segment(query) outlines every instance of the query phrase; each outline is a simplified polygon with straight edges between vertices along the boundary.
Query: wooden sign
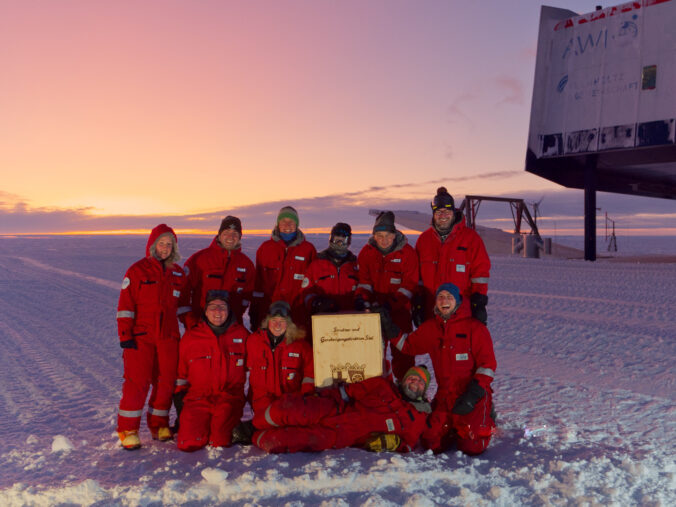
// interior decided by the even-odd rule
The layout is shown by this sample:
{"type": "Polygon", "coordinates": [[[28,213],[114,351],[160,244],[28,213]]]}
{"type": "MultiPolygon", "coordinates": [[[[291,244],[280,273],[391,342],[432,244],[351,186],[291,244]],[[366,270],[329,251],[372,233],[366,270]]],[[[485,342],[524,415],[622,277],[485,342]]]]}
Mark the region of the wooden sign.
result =
{"type": "Polygon", "coordinates": [[[313,350],[315,387],[326,387],[338,382],[354,383],[368,378],[382,375],[383,349],[381,334],[380,315],[376,313],[357,313],[339,314],[322,314],[312,316],[313,350]]]}

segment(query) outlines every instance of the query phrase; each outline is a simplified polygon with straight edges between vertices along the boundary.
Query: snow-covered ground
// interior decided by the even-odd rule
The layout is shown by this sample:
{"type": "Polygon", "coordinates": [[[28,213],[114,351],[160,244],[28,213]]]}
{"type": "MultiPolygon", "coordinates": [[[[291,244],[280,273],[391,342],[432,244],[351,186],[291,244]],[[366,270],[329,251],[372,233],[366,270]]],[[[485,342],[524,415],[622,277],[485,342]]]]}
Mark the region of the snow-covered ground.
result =
{"type": "MultiPolygon", "coordinates": [[[[116,335],[115,307],[124,270],[144,253],[145,237],[22,237],[0,239],[0,505],[96,504],[101,505],[219,504],[302,505],[676,505],[676,353],[676,264],[629,264],[494,256],[490,288],[489,323],[499,363],[494,385],[499,429],[487,453],[475,459],[453,452],[437,456],[419,450],[406,455],[374,454],[355,449],[329,451],[317,454],[267,455],[252,446],[204,450],[190,454],[179,452],[172,443],[152,442],[146,429],[142,429],[143,449],[131,453],[121,449],[114,429],[122,376],[121,353],[116,335]]],[[[210,238],[185,238],[180,243],[184,257],[209,243],[210,238]]],[[[245,249],[251,257],[262,238],[245,238],[245,249]]],[[[327,236],[313,236],[316,245],[323,249],[327,236]]],[[[359,237],[353,248],[358,251],[364,239],[359,237]]]]}

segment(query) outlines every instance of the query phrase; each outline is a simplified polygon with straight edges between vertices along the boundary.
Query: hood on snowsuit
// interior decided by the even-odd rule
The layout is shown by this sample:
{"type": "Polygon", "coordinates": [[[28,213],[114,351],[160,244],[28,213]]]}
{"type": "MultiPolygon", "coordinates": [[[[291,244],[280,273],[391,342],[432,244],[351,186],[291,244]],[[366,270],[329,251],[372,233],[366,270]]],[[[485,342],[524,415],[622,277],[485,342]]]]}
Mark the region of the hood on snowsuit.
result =
{"type": "Polygon", "coordinates": [[[160,237],[165,234],[171,234],[173,245],[172,252],[168,259],[165,260],[166,264],[172,264],[178,262],[181,257],[178,248],[178,242],[176,234],[172,228],[165,224],[160,224],[152,229],[147,242],[146,249],[146,257],[156,258],[155,255],[156,244],[160,237]]]}

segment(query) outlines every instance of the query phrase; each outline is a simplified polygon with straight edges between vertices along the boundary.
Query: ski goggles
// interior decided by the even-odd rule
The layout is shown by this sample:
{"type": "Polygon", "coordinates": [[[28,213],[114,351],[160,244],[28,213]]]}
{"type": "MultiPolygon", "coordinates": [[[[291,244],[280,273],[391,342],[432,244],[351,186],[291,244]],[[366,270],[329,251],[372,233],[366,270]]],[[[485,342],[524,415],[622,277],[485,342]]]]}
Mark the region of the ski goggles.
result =
{"type": "Polygon", "coordinates": [[[288,303],[284,301],[276,301],[270,305],[268,313],[271,317],[280,316],[285,318],[290,316],[290,307],[288,303]]]}

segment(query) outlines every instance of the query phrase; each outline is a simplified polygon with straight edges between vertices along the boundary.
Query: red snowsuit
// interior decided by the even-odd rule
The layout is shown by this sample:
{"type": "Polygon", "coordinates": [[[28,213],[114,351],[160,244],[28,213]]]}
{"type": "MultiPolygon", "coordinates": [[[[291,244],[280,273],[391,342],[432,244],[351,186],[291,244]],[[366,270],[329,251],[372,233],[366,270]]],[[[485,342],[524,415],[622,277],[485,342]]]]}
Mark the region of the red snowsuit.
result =
{"type": "Polygon", "coordinates": [[[183,401],[177,443],[179,450],[192,451],[203,447],[208,443],[214,447],[231,445],[232,431],[241,419],[245,402],[244,386],[246,381],[246,344],[248,332],[241,324],[233,322],[222,335],[217,336],[206,321],[202,320],[198,325],[186,332],[180,343],[178,374],[175,392],[188,391],[183,401]]]}
{"type": "Polygon", "coordinates": [[[429,427],[422,436],[422,442],[424,446],[437,452],[445,450],[452,442],[452,429],[458,433],[457,448],[468,454],[478,454],[484,451],[488,445],[495,425],[490,415],[492,404],[492,392],[491,385],[496,367],[496,361],[491,338],[486,326],[479,321],[469,316],[462,316],[455,313],[446,323],[441,317],[437,316],[424,322],[417,330],[409,334],[405,333],[390,341],[403,353],[413,355],[429,353],[431,358],[438,387],[433,403],[433,412],[429,420],[429,427]],[[464,393],[472,379],[476,379],[480,386],[486,391],[486,395],[479,401],[472,412],[466,415],[458,415],[451,412],[458,397],[464,393]]]}
{"type": "MultiPolygon", "coordinates": [[[[307,269],[316,256],[316,249],[310,242],[306,241],[302,231],[298,228],[296,239],[287,246],[281,238],[276,226],[270,240],[265,241],[258,249],[256,255],[256,280],[253,303],[254,315],[262,318],[272,302],[280,300],[286,301],[291,306],[293,321],[297,323],[304,322],[305,314],[300,296],[305,275],[307,269]]],[[[251,329],[258,328],[258,323],[251,322],[251,329]]]]}
{"type": "Polygon", "coordinates": [[[438,233],[434,227],[430,227],[418,237],[415,248],[418,256],[420,269],[421,289],[424,298],[425,320],[433,316],[436,290],[443,283],[452,283],[458,287],[464,303],[458,310],[462,315],[471,313],[470,298],[473,293],[487,294],[490,269],[490,260],[481,237],[472,229],[466,226],[463,215],[459,210],[454,214],[456,223],[443,243],[438,233]]]}
{"type": "MultiPolygon", "coordinates": [[[[405,236],[397,230],[395,240],[395,247],[393,251],[385,255],[378,249],[373,238],[363,247],[358,257],[359,284],[355,293],[355,298],[360,297],[371,304],[376,302],[382,305],[389,304],[391,312],[392,319],[402,331],[407,332],[412,329],[411,314],[411,298],[418,285],[419,280],[418,261],[414,249],[408,244],[405,236]]],[[[393,373],[397,379],[401,379],[408,369],[414,365],[414,358],[406,357],[391,347],[393,373]]]]}
{"type": "Polygon", "coordinates": [[[310,305],[313,297],[319,295],[331,296],[338,306],[339,310],[346,311],[354,309],[354,295],[358,282],[357,257],[349,251],[343,263],[339,266],[331,260],[327,250],[319,252],[316,259],[310,265],[305,274],[305,278],[302,283],[303,291],[303,300],[306,305],[310,305]]]}
{"type": "Polygon", "coordinates": [[[274,400],[286,393],[300,392],[305,393],[310,393],[314,391],[314,374],[312,349],[309,343],[302,338],[298,338],[287,335],[273,350],[270,344],[267,329],[261,329],[250,335],[247,343],[247,367],[250,373],[249,378],[249,399],[254,413],[253,424],[258,427],[268,405],[274,400]]]}
{"type": "Polygon", "coordinates": [[[152,230],[146,246],[146,257],[133,264],[126,272],[119,298],[117,317],[119,338],[121,342],[135,339],[137,348],[125,348],[123,352],[124,379],[118,417],[118,431],[138,430],[147,394],[152,383],[152,389],[147,416],[147,423],[153,436],[161,426],[167,428],[175,381],[178,356],[178,345],[180,337],[177,313],[178,308],[187,304],[186,280],[182,268],[171,258],[163,263],[151,255],[150,248],[163,233],[175,234],[171,228],[163,224],[152,230]]]}
{"type": "Polygon", "coordinates": [[[184,265],[190,289],[191,303],[191,312],[186,313],[184,323],[188,330],[199,322],[204,310],[206,294],[210,290],[227,290],[229,294],[229,306],[241,325],[242,316],[246,308],[251,302],[255,281],[255,270],[253,262],[241,251],[241,246],[229,251],[221,247],[217,236],[213,240],[210,246],[193,254],[184,265]]]}
{"type": "Polygon", "coordinates": [[[353,446],[363,446],[369,438],[376,434],[391,433],[399,435],[402,441],[397,451],[406,452],[412,450],[426,426],[427,413],[416,410],[414,405],[404,399],[395,385],[384,377],[373,377],[360,382],[324,390],[317,396],[288,395],[273,403],[267,413],[268,428],[253,434],[252,442],[262,449],[272,453],[287,452],[312,451],[353,446]]]}

